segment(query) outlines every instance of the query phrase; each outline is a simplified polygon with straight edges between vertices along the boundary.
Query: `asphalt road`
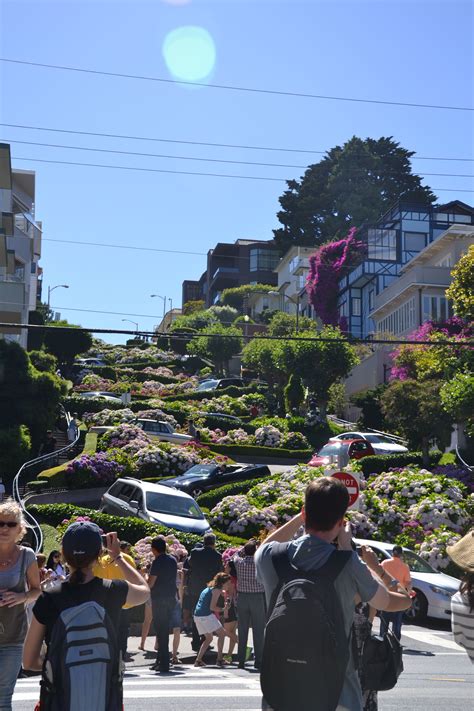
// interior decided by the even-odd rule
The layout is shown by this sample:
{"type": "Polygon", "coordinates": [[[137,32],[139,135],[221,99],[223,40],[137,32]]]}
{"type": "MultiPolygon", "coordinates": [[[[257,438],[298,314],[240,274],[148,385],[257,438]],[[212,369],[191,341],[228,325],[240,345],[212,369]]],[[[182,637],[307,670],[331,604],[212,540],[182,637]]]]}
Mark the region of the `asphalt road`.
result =
{"type": "MultiPolygon", "coordinates": [[[[463,651],[453,641],[447,625],[434,623],[427,627],[405,626],[403,636],[405,670],[394,690],[379,694],[379,711],[447,711],[466,711],[473,708],[474,668],[463,651]]],[[[141,711],[145,707],[150,710],[165,711],[261,711],[261,700],[258,673],[240,670],[233,667],[222,670],[211,666],[201,669],[186,665],[164,677],[156,675],[145,667],[133,668],[127,672],[125,683],[125,711],[141,711]]],[[[31,711],[38,696],[38,680],[34,678],[18,680],[13,705],[13,711],[31,711]]]]}

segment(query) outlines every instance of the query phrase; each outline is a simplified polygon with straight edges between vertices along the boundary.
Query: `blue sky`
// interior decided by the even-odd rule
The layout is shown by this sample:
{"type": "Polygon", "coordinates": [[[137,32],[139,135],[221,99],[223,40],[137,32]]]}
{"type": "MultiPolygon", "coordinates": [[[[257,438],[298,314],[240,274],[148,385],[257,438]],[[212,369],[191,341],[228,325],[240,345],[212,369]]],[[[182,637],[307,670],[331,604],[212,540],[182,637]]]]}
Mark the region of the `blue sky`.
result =
{"type": "MultiPolygon", "coordinates": [[[[422,103],[473,106],[473,11],[471,2],[452,0],[307,1],[181,0],[58,2],[1,2],[2,57],[173,79],[170,70],[206,70],[207,56],[181,61],[179,67],[166,64],[162,49],[168,33],[190,26],[203,28],[213,40],[216,61],[206,81],[288,91],[422,103]]],[[[109,243],[204,253],[217,242],[244,238],[271,239],[285,179],[300,177],[305,169],[223,165],[186,160],[127,156],[13,144],[13,156],[167,169],[277,177],[282,183],[101,169],[14,160],[15,167],[37,170],[36,215],[44,224],[43,266],[45,287],[66,282],[71,288],[55,290],[52,303],[69,321],[102,328],[127,328],[120,315],[72,311],[76,309],[123,312],[145,329],[159,322],[163,302],[148,295],[159,292],[180,305],[182,279],[199,277],[205,266],[205,257],[61,244],[46,239],[109,243]]],[[[473,113],[327,101],[130,80],[1,63],[1,122],[149,137],[290,148],[326,150],[354,135],[376,137],[391,135],[421,156],[474,158],[473,113]]],[[[318,155],[216,148],[49,133],[0,127],[0,138],[182,156],[305,165],[318,160],[318,155]]],[[[438,192],[441,202],[457,197],[474,203],[474,194],[460,193],[455,188],[474,189],[474,179],[432,176],[425,181],[434,188],[453,188],[452,192],[438,192]]],[[[473,174],[472,162],[414,161],[417,172],[473,174]]]]}

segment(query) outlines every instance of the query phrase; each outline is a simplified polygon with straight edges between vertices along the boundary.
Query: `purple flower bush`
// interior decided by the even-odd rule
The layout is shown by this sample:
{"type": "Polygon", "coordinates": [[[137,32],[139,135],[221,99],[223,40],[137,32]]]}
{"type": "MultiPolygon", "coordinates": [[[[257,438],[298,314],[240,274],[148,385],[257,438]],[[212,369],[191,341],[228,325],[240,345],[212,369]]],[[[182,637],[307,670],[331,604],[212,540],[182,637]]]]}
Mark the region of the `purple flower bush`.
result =
{"type": "Polygon", "coordinates": [[[102,452],[98,452],[93,455],[82,455],[68,464],[65,475],[68,488],[82,488],[108,486],[123,474],[125,467],[112,459],[110,459],[107,453],[102,452]]]}

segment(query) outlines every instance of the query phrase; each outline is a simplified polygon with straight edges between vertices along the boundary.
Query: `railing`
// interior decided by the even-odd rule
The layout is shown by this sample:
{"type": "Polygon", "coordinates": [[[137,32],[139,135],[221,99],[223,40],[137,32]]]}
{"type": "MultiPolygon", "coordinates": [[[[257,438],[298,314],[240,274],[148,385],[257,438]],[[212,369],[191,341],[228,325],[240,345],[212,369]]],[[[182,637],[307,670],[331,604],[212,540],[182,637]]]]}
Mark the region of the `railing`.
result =
{"type": "MultiPolygon", "coordinates": [[[[26,509],[20,484],[21,477],[25,474],[26,471],[35,467],[39,464],[44,465],[45,462],[52,463],[57,462],[60,456],[74,449],[78,444],[80,437],[80,431],[77,430],[76,436],[73,442],[55,452],[37,457],[24,463],[16,475],[13,481],[13,499],[20,505],[28,527],[33,532],[34,540],[34,548],[36,553],[41,552],[43,544],[43,536],[41,528],[38,522],[26,509]]],[[[71,421],[71,415],[66,412],[66,420],[68,427],[71,421]]],[[[40,471],[45,467],[41,466],[40,471]]]]}
{"type": "MultiPolygon", "coordinates": [[[[384,436],[397,442],[404,445],[406,444],[406,440],[398,436],[371,428],[367,427],[365,431],[384,436]]],[[[336,424],[350,429],[354,429],[358,428],[357,423],[349,422],[332,415],[328,415],[328,419],[329,419],[336,424]]]]}

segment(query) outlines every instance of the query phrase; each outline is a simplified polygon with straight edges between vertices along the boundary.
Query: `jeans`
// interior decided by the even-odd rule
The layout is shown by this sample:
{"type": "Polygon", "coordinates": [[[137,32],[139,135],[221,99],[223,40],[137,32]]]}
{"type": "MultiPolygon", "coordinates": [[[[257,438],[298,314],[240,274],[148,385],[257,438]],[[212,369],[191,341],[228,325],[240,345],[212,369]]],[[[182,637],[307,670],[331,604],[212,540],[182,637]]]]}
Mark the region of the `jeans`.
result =
{"type": "Polygon", "coordinates": [[[120,619],[118,633],[118,643],[123,659],[127,653],[128,641],[130,626],[130,611],[127,607],[127,609],[122,609],[120,615],[120,619]]]}
{"type": "Polygon", "coordinates": [[[0,645],[0,711],[12,711],[12,705],[11,701],[18,675],[21,669],[22,653],[23,645],[0,645]]]}
{"type": "Polygon", "coordinates": [[[156,662],[160,671],[169,671],[170,664],[169,655],[169,639],[170,627],[174,610],[176,606],[176,598],[173,597],[152,600],[153,619],[158,640],[158,650],[156,662]]]}
{"type": "Polygon", "coordinates": [[[245,662],[248,635],[250,626],[252,627],[253,635],[255,662],[255,666],[260,668],[262,660],[264,632],[266,617],[266,610],[264,593],[238,593],[237,602],[238,630],[238,661],[242,666],[245,662]]]}
{"type": "Polygon", "coordinates": [[[403,611],[401,612],[382,612],[381,614],[380,633],[381,637],[385,635],[389,627],[389,623],[392,622],[392,630],[395,637],[400,641],[401,635],[401,631],[404,613],[403,611]]]}

